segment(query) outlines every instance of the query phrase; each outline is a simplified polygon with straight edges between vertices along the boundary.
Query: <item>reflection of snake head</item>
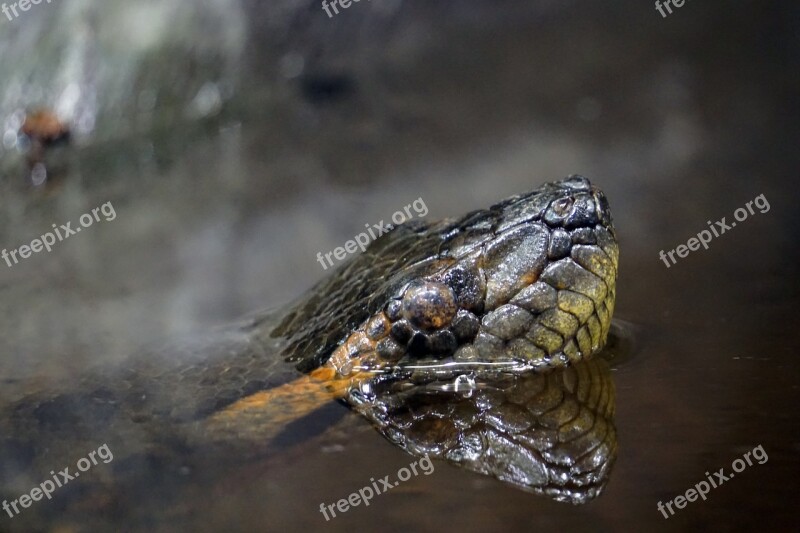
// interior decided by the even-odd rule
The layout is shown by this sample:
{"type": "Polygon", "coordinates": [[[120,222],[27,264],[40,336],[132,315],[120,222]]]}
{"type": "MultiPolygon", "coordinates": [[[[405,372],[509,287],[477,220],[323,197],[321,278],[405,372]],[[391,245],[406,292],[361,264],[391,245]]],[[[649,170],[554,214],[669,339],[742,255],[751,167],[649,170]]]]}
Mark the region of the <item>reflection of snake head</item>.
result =
{"type": "Polygon", "coordinates": [[[617,453],[616,432],[613,421],[615,402],[614,386],[608,365],[602,356],[544,374],[529,372],[519,375],[509,374],[486,381],[479,379],[457,379],[451,382],[440,381],[418,385],[389,381],[375,384],[371,401],[365,400],[355,405],[355,409],[369,420],[387,439],[410,453],[443,460],[479,473],[489,475],[524,490],[548,496],[558,501],[580,504],[588,502],[600,494],[608,481],[617,453]]]}
{"type": "Polygon", "coordinates": [[[541,372],[570,365],[599,351],[605,342],[613,312],[618,249],[605,195],[581,176],[573,176],[561,181],[547,184],[530,193],[508,199],[488,209],[472,212],[460,219],[428,224],[417,221],[401,226],[374,242],[365,253],[347,263],[336,273],[324,281],[293,309],[272,335],[287,337],[286,356],[305,372],[315,370],[320,377],[362,381],[361,377],[392,374],[416,378],[471,373],[485,378],[498,370],[541,372]]]}

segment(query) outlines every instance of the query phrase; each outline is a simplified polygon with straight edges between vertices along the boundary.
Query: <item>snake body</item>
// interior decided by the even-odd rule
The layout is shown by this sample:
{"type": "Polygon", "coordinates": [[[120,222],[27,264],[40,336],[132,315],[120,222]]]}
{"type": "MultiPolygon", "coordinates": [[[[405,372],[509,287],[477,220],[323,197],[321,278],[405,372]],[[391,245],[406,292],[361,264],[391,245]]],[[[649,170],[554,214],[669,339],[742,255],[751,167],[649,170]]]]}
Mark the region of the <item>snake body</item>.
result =
{"type": "Polygon", "coordinates": [[[241,457],[260,452],[294,420],[309,414],[330,398],[342,400],[369,419],[388,439],[411,453],[428,454],[559,500],[581,503],[600,493],[617,450],[613,424],[613,389],[605,362],[594,357],[606,343],[613,313],[618,260],[616,235],[605,196],[584,177],[572,176],[452,220],[406,223],[375,240],[362,255],[354,257],[284,310],[254,315],[238,324],[136,354],[123,367],[97,369],[76,383],[32,393],[0,411],[0,490],[17,495],[57,465],[72,463],[75,455],[107,441],[116,454],[111,484],[134,472],[182,469],[196,457],[235,449],[241,457]]]}

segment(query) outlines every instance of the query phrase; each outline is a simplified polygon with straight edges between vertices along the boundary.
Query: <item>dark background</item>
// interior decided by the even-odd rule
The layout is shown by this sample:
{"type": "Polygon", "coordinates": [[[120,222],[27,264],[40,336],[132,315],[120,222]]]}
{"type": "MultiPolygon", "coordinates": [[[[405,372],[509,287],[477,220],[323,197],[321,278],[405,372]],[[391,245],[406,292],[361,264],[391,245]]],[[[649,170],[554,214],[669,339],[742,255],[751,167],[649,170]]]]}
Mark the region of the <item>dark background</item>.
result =
{"type": "Polygon", "coordinates": [[[116,361],[149,340],[185,334],[290,300],[325,274],[315,258],[422,196],[431,220],[459,214],[572,173],[584,173],[607,192],[620,237],[621,259],[616,316],[638,324],[639,352],[615,370],[620,454],[606,493],[582,508],[558,504],[445,465],[327,523],[318,512],[320,502],[333,502],[412,461],[350,413],[326,432],[245,472],[228,472],[217,488],[173,510],[180,527],[204,530],[393,530],[397,531],[795,529],[799,438],[796,404],[800,366],[794,352],[798,334],[798,84],[800,7],[789,2],[691,0],[663,19],[651,2],[361,1],[330,20],[315,1],[139,2],[65,0],[36,6],[13,22],[0,17],[0,248],[13,249],[109,200],[118,215],[10,269],[0,262],[0,402],[18,398],[32,383],[66,383],[97,361],[116,361]],[[25,111],[49,107],[73,128],[71,143],[47,152],[48,183],[34,188],[17,128],[25,111]],[[759,444],[770,457],[665,521],[655,503],[670,500],[759,444]],[[658,257],[761,194],[771,206],[667,270],[658,257]]]}

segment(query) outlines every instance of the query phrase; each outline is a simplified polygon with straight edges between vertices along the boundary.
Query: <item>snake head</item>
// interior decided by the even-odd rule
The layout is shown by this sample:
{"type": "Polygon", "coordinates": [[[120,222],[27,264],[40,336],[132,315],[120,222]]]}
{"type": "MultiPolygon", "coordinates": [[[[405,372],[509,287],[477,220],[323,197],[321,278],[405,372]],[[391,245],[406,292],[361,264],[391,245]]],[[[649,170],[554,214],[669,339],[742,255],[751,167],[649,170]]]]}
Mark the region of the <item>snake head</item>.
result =
{"type": "Polygon", "coordinates": [[[449,363],[453,369],[515,367],[520,370],[544,371],[565,366],[590,356],[601,349],[607,336],[613,309],[618,253],[611,217],[605,196],[583,177],[572,177],[566,180],[546,185],[533,193],[509,199],[487,210],[473,213],[458,223],[455,234],[439,251],[441,269],[412,281],[386,306],[384,317],[391,324],[388,335],[379,341],[376,351],[384,359],[398,358],[400,368],[424,365],[441,368],[449,363]]]}
{"type": "Polygon", "coordinates": [[[332,377],[389,375],[421,380],[456,376],[467,373],[486,378],[497,372],[543,372],[565,367],[593,355],[603,347],[609,330],[614,304],[618,259],[618,248],[608,203],[603,193],[582,176],[571,176],[456,219],[430,223],[415,221],[401,225],[372,243],[362,255],[354,258],[320,283],[296,305],[272,335],[286,338],[286,358],[307,373],[324,366],[332,377]]]}
{"type": "Polygon", "coordinates": [[[387,439],[414,455],[427,455],[493,477],[526,490],[574,503],[587,502],[602,492],[617,453],[613,417],[613,384],[603,358],[589,359],[604,347],[611,326],[618,261],[618,247],[606,197],[584,177],[573,176],[456,219],[429,224],[417,221],[397,227],[315,287],[292,310],[272,335],[285,341],[285,356],[372,422],[387,439]]]}

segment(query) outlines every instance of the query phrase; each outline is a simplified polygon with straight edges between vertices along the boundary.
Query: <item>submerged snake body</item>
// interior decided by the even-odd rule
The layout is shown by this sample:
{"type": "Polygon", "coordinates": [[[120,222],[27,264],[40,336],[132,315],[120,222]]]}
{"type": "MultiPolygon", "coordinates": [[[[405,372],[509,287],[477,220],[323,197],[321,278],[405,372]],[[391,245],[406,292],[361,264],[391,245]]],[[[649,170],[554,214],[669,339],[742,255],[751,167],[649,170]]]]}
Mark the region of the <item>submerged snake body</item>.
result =
{"type": "Polygon", "coordinates": [[[121,369],[101,370],[64,389],[31,394],[0,413],[0,475],[5,489],[18,493],[55,465],[72,463],[75,450],[90,450],[105,440],[120,458],[114,462],[115,476],[140,470],[179,469],[198,451],[216,443],[250,452],[264,447],[287,423],[314,410],[323,400],[336,396],[367,417],[387,438],[412,453],[429,454],[557,499],[579,503],[600,493],[616,452],[613,427],[613,390],[604,361],[588,359],[603,349],[612,321],[619,250],[605,196],[584,178],[573,176],[456,219],[429,224],[418,221],[399,226],[310,290],[284,313],[264,313],[240,325],[135,356],[121,369]]]}

